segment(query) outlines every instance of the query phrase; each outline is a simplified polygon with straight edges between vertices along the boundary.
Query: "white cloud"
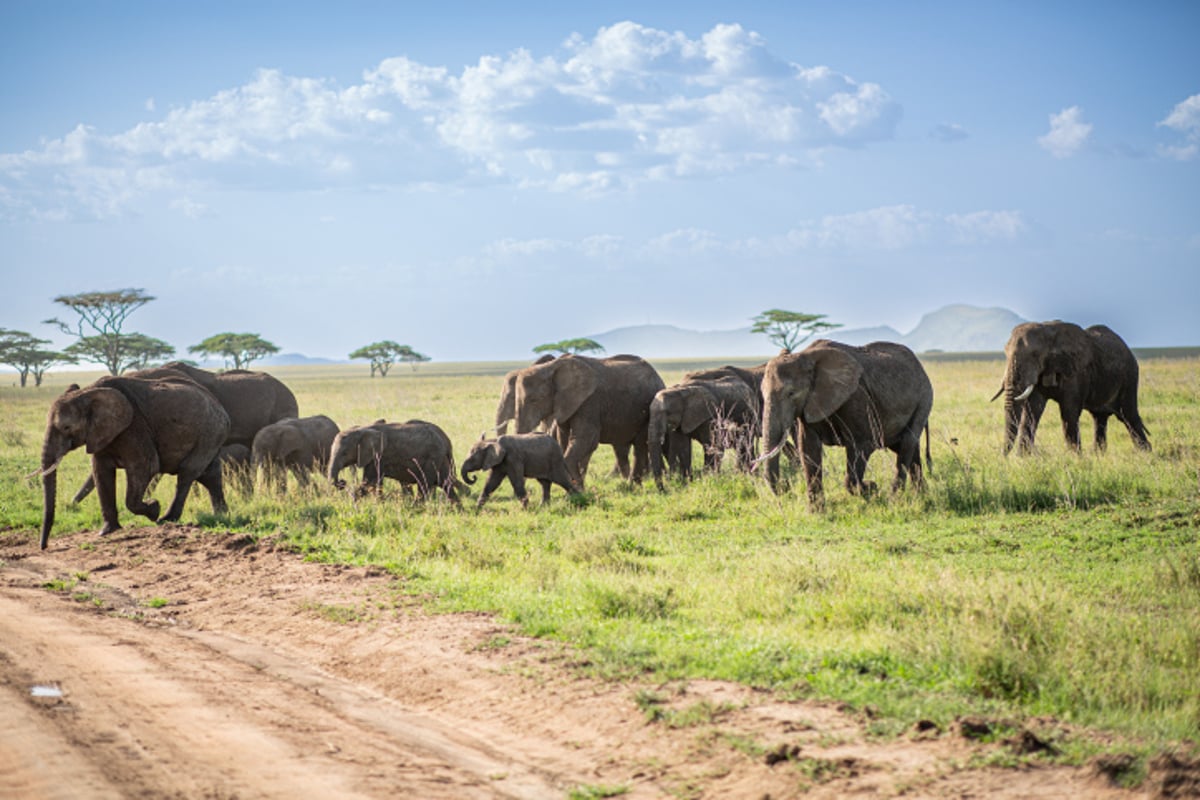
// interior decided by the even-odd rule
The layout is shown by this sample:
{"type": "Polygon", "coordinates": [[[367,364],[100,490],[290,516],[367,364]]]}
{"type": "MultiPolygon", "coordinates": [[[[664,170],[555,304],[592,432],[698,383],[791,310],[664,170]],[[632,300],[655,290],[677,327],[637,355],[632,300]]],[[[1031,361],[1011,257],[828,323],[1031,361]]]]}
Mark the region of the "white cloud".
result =
{"type": "Polygon", "coordinates": [[[939,141],[946,142],[953,142],[965,140],[970,136],[967,131],[962,125],[955,123],[940,123],[932,128],[930,132],[930,137],[939,141]]]}
{"type": "Polygon", "coordinates": [[[402,57],[389,58],[364,71],[361,82],[344,88],[327,79],[286,75],[277,70],[260,70],[250,81],[109,136],[84,125],[31,151],[0,155],[0,184],[19,206],[91,215],[116,213],[144,189],[138,173],[155,169],[160,186],[246,184],[275,189],[369,183],[376,185],[431,185],[483,180],[562,191],[602,192],[644,181],[711,175],[771,165],[789,167],[813,161],[822,147],[856,145],[892,138],[902,109],[877,83],[859,82],[826,66],[802,67],[772,54],[762,36],[734,24],[718,25],[696,38],[627,21],[599,29],[592,38],[572,34],[559,53],[539,57],[521,48],[503,56],[485,55],[459,73],[402,57]]]}
{"type": "Polygon", "coordinates": [[[1080,107],[1072,106],[1050,116],[1050,131],[1038,139],[1040,146],[1057,158],[1064,158],[1072,156],[1082,148],[1091,134],[1093,126],[1083,121],[1083,113],[1080,107]]]}
{"type": "Polygon", "coordinates": [[[1200,94],[1195,94],[1177,104],[1169,115],[1157,124],[1158,126],[1170,128],[1184,135],[1186,143],[1179,145],[1164,145],[1160,147],[1160,153],[1167,157],[1179,160],[1190,160],[1200,154],[1200,94]]]}

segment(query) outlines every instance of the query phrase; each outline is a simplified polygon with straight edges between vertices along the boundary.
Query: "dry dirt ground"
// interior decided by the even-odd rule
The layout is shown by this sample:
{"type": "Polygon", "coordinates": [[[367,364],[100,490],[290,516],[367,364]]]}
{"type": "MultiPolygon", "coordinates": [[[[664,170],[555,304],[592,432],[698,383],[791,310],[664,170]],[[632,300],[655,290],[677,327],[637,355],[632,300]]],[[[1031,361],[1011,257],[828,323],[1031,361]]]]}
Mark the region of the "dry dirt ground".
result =
{"type": "Polygon", "coordinates": [[[484,614],[431,615],[389,573],[309,563],[268,540],[169,526],[125,529],[102,539],[93,533],[55,534],[47,551],[38,551],[33,532],[0,532],[0,796],[8,798],[350,798],[550,798],[620,796],[632,798],[821,798],[857,795],[988,798],[1181,796],[1198,788],[1195,765],[1161,764],[1137,793],[1116,789],[1097,765],[1075,768],[1029,764],[1014,768],[974,766],[1009,747],[1036,750],[1047,733],[1030,730],[1006,743],[970,739],[970,723],[882,740],[867,735],[867,720],[825,703],[784,701],[768,693],[719,682],[639,686],[590,678],[570,647],[523,638],[484,614]],[[639,689],[656,692],[664,711],[691,711],[696,723],[677,727],[650,719],[634,700],[639,689]]]}

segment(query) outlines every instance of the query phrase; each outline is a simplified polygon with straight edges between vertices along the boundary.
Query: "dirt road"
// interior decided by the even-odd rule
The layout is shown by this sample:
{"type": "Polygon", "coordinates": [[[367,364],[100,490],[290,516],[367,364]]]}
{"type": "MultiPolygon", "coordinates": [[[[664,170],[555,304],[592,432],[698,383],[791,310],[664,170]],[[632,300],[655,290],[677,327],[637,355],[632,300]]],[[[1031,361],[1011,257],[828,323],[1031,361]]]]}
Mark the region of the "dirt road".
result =
{"type": "Polygon", "coordinates": [[[1040,767],[967,769],[972,761],[1006,744],[983,745],[947,730],[882,741],[865,736],[865,721],[827,704],[782,701],[770,694],[714,681],[653,688],[587,678],[570,648],[522,638],[484,615],[430,615],[390,574],[309,563],[286,551],[241,536],[170,527],[125,529],[102,539],[91,533],[55,535],[45,553],[38,550],[33,532],[0,533],[0,796],[27,798],[354,798],[534,798],[599,797],[625,789],[624,797],[840,797],[851,794],[957,797],[1128,797],[1091,768],[1040,767]],[[649,721],[634,699],[638,688],[655,690],[667,709],[706,709],[695,724],[677,727],[649,721]]]}

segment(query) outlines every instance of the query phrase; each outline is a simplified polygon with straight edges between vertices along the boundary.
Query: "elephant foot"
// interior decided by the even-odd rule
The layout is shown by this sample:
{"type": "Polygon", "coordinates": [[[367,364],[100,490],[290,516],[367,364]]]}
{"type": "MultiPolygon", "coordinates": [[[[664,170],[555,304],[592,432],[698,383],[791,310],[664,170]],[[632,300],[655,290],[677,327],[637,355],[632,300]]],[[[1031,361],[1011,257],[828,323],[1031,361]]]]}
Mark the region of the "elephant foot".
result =
{"type": "Polygon", "coordinates": [[[122,526],[118,523],[107,523],[98,531],[98,535],[105,536],[113,532],[120,530],[122,526]]]}
{"type": "Polygon", "coordinates": [[[156,500],[146,504],[140,509],[131,509],[132,511],[153,521],[159,521],[159,516],[161,512],[161,504],[156,500]]]}

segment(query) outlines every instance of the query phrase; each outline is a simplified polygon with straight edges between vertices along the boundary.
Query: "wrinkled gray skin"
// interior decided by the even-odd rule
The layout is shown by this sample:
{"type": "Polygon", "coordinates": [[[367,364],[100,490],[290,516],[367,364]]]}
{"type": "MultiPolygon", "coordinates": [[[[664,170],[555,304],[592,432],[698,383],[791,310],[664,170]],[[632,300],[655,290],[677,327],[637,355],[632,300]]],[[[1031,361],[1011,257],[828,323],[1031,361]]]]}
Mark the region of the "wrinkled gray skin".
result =
{"type": "Polygon", "coordinates": [[[282,420],[263,427],[254,437],[252,451],[252,474],[257,474],[262,469],[267,486],[281,493],[286,489],[286,471],[291,471],[300,486],[307,486],[310,471],[323,472],[328,461],[332,444],[339,431],[337,424],[324,414],[308,417],[282,420]]]}
{"type": "Polygon", "coordinates": [[[518,433],[532,433],[543,421],[558,425],[560,442],[565,440],[564,454],[569,474],[576,485],[583,488],[589,460],[599,444],[606,443],[618,447],[633,446],[635,456],[630,478],[639,483],[647,470],[647,434],[650,404],[656,393],[664,387],[662,379],[648,362],[635,356],[619,356],[602,359],[576,355],[566,355],[545,364],[525,368],[517,375],[515,408],[518,433]]]}
{"type": "Polygon", "coordinates": [[[83,389],[73,386],[51,404],[40,462],[45,497],[40,546],[45,549],[55,516],[58,462],[70,451],[84,445],[92,458],[92,468],[104,522],[100,535],[120,529],[116,500],[116,469],[126,470],[126,506],[131,512],[159,521],[178,521],[192,484],[197,481],[209,491],[214,511],[220,514],[226,510],[218,455],[230,427],[228,415],[211,394],[189,381],[106,377],[83,389]],[[160,516],[159,502],[143,500],[151,480],[160,473],[178,475],[175,497],[167,512],[160,516]]]}
{"type": "Polygon", "coordinates": [[[705,468],[717,472],[725,449],[732,447],[737,451],[739,466],[748,471],[753,460],[755,438],[758,432],[760,415],[758,396],[745,381],[734,375],[727,375],[718,380],[689,380],[658,392],[651,405],[648,435],[650,465],[658,488],[663,488],[663,445],[667,437],[673,437],[668,446],[668,467],[686,480],[691,476],[691,442],[696,441],[703,446],[705,468]]]}
{"type": "Polygon", "coordinates": [[[339,477],[342,470],[348,467],[357,467],[363,470],[363,480],[357,490],[360,495],[381,485],[384,478],[393,478],[404,487],[415,486],[422,500],[439,488],[453,503],[459,504],[457,489],[462,485],[457,482],[451,442],[444,431],[435,424],[414,419],[403,423],[388,423],[381,420],[370,425],[347,428],[338,433],[332,444],[327,474],[330,481],[339,488],[346,486],[339,477]]]}
{"type": "MultiPolygon", "coordinates": [[[[729,377],[735,377],[743,381],[751,388],[761,407],[762,399],[761,386],[768,362],[751,367],[740,367],[729,365],[686,373],[682,382],[688,382],[704,380],[717,380],[729,377]]],[[[799,463],[799,425],[797,424],[789,433],[789,441],[785,444],[783,452],[791,464],[799,463]]],[[[756,430],[756,435],[761,435],[761,424],[756,430]]]]}
{"type": "Polygon", "coordinates": [[[562,448],[552,435],[541,433],[504,435],[492,440],[483,439],[475,443],[461,466],[460,475],[465,484],[474,484],[475,480],[471,473],[482,470],[490,470],[489,477],[476,504],[480,508],[507,477],[523,507],[528,507],[528,494],[525,487],[525,478],[535,479],[542,485],[542,504],[549,503],[551,485],[556,484],[571,494],[579,493],[568,474],[562,448]]]}
{"type": "MultiPolygon", "coordinates": [[[[515,419],[516,397],[516,382],[521,370],[513,370],[506,374],[500,400],[497,407],[494,430],[501,435],[507,434],[509,422],[515,419]]],[[[612,446],[615,460],[614,474],[627,479],[630,473],[629,456],[630,446],[612,446]]],[[[568,443],[555,424],[542,425],[545,430],[558,438],[561,447],[565,448],[568,443]]],[[[545,364],[555,360],[555,355],[545,354],[535,361],[534,366],[545,364]]],[[[637,357],[619,354],[616,359],[632,359],[637,357]]]]}
{"type": "MultiPolygon", "coordinates": [[[[294,395],[281,381],[266,373],[241,370],[232,370],[216,373],[175,360],[160,367],[131,373],[127,376],[148,379],[181,377],[193,381],[213,394],[230,417],[230,431],[225,444],[240,444],[250,448],[257,432],[263,427],[279,420],[298,416],[298,405],[294,395]]],[[[73,497],[73,502],[81,502],[95,486],[90,476],[73,497]]]]}
{"type": "Polygon", "coordinates": [[[1108,418],[1114,414],[1126,426],[1136,447],[1151,450],[1147,432],[1138,411],[1139,368],[1135,357],[1122,339],[1107,326],[1097,325],[1085,330],[1072,323],[1054,321],[1043,323],[1025,323],[1014,328],[1006,347],[1006,368],[1002,387],[992,399],[1004,394],[1005,414],[1005,453],[1010,452],[1015,442],[1022,453],[1032,450],[1039,422],[1048,400],[1058,402],[1066,442],[1071,449],[1080,450],[1079,418],[1084,410],[1091,412],[1095,425],[1095,445],[1098,450],[1105,450],[1108,418]]]}
{"type": "Polygon", "coordinates": [[[818,507],[823,504],[822,463],[823,446],[844,446],[847,451],[846,489],[855,494],[874,489],[862,479],[869,458],[874,450],[888,448],[898,455],[893,491],[901,489],[909,476],[918,488],[924,486],[920,458],[920,434],[926,433],[926,461],[930,468],[928,421],[933,401],[933,390],[924,369],[911,350],[897,343],[875,342],[860,348],[820,339],[801,352],[777,356],[769,362],[763,379],[763,458],[768,464],[767,478],[773,489],[778,490],[778,457],[788,429],[798,420],[800,427],[802,460],[810,503],[818,507]]]}

